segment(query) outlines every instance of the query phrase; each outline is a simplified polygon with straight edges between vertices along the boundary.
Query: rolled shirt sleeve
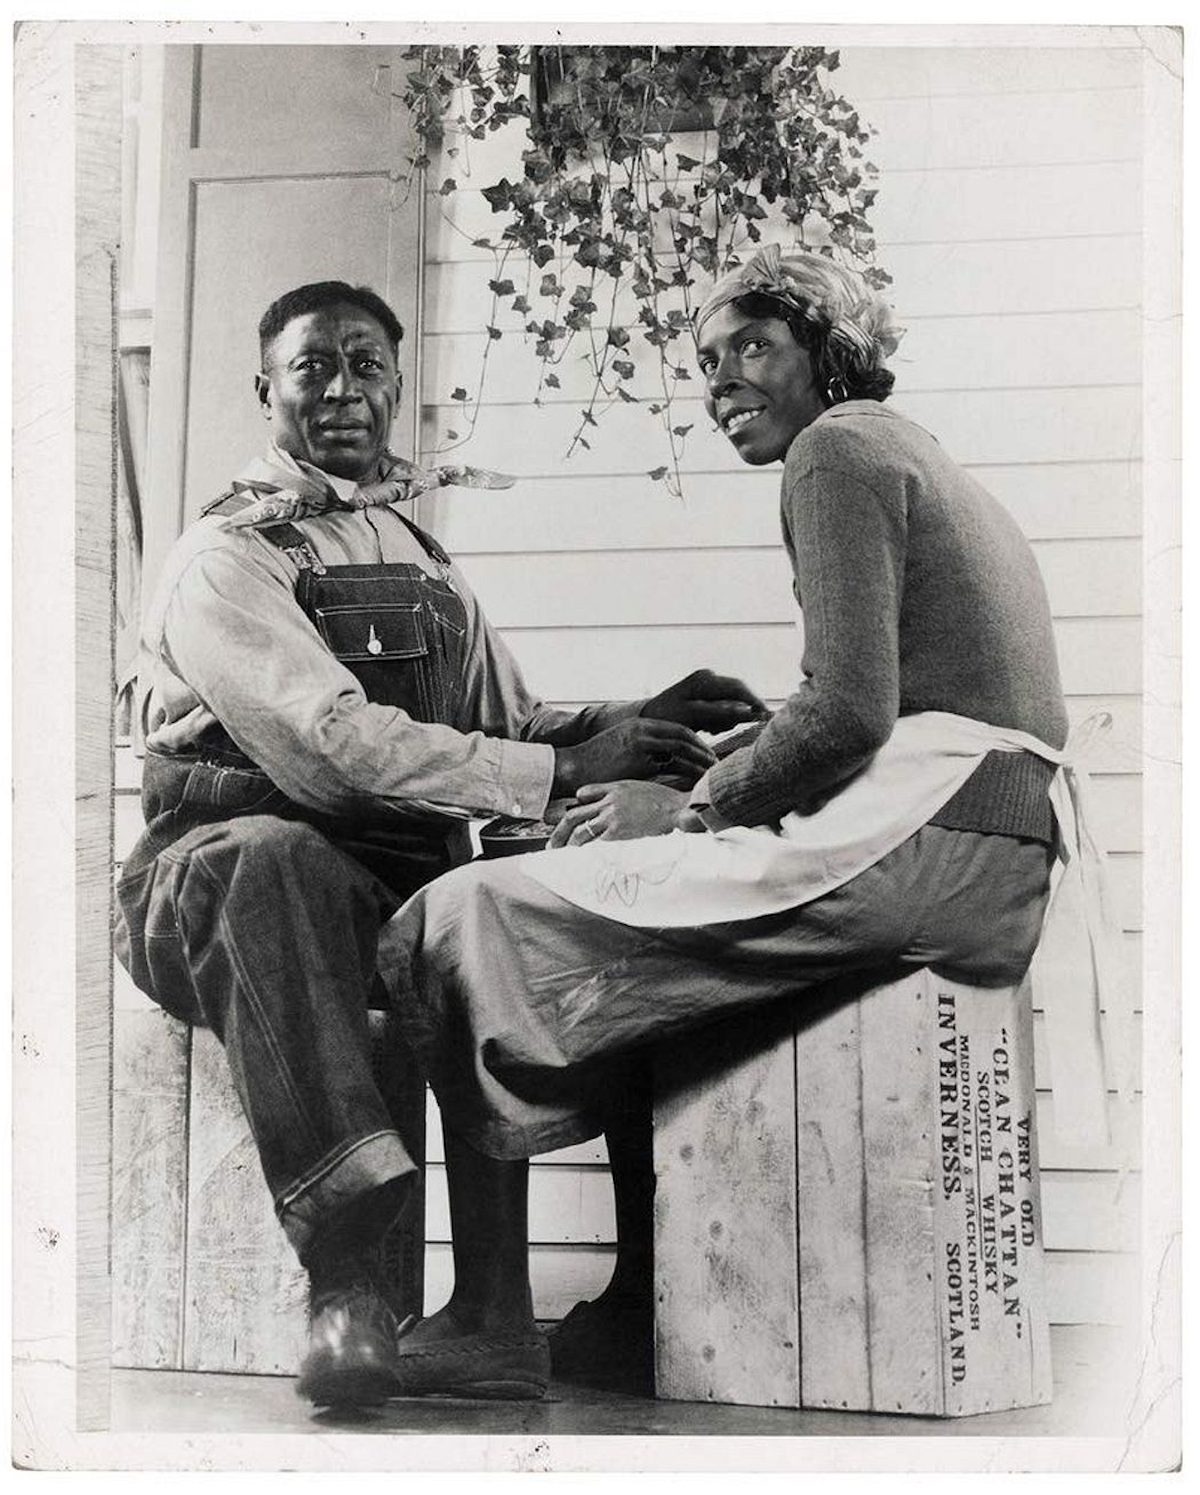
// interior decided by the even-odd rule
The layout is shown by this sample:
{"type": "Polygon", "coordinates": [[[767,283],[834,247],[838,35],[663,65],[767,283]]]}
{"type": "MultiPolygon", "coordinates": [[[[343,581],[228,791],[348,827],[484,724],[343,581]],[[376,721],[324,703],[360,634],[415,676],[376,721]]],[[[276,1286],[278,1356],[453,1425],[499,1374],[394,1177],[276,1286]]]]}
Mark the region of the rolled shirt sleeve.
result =
{"type": "Polygon", "coordinates": [[[451,813],[541,815],[549,799],[555,763],[552,745],[530,739],[539,727],[542,709],[525,687],[517,667],[467,592],[474,634],[467,692],[482,709],[474,730],[416,722],[399,708],[368,702],[357,679],[330,652],[294,599],[292,568],[256,538],[201,550],[181,570],[162,615],[161,646],[164,663],[199,699],[241,748],[295,801],[319,812],[346,815],[423,807],[451,813]]]}

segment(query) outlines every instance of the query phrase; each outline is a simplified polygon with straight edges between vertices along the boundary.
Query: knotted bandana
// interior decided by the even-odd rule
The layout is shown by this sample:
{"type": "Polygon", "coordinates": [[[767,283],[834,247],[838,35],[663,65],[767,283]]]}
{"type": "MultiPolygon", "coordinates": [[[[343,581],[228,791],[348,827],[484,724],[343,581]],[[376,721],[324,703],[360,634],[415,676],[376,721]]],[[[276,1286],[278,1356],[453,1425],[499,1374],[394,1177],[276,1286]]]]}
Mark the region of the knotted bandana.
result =
{"type": "Polygon", "coordinates": [[[234,492],[254,494],[254,501],[224,522],[229,529],[241,529],[314,517],[327,512],[357,510],[411,501],[423,492],[447,485],[506,490],[516,480],[509,475],[468,466],[445,465],[425,470],[385,450],[381,462],[381,474],[377,482],[358,485],[344,497],[316,470],[307,465],[292,472],[266,460],[255,464],[231,485],[234,492]]]}

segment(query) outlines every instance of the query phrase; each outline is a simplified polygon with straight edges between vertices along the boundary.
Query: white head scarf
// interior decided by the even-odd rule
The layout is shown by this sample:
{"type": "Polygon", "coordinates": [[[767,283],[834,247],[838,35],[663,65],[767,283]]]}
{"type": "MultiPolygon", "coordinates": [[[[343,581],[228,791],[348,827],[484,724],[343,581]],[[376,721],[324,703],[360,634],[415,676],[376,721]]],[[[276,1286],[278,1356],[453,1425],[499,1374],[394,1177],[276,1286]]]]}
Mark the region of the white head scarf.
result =
{"type": "Polygon", "coordinates": [[[825,351],[831,372],[841,376],[876,368],[897,349],[904,330],[895,323],[890,306],[856,273],[821,255],[799,251],[785,256],[778,243],[763,245],[744,266],[737,267],[718,279],[694,319],[697,333],[718,310],[752,292],[771,297],[807,322],[825,351]]]}

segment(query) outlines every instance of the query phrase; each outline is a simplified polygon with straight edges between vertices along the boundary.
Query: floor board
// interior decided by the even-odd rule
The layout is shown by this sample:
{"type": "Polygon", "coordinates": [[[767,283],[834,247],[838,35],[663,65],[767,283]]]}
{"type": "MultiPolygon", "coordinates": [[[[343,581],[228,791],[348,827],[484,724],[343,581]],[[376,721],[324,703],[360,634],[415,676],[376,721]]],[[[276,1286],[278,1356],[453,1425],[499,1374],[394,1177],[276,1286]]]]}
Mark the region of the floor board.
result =
{"type": "Polygon", "coordinates": [[[136,1433],[327,1433],[338,1430],[370,1434],[637,1435],[752,1437],[1002,1436],[1009,1437],[1112,1436],[1128,1393],[1127,1377],[1131,1361],[1115,1331],[1063,1326],[1051,1331],[1056,1396],[1050,1406],[950,1420],[654,1401],[555,1383],[541,1403],[493,1403],[446,1399],[397,1399],[383,1408],[355,1416],[313,1413],[296,1395],[292,1378],[125,1370],[113,1371],[112,1431],[136,1433]]]}

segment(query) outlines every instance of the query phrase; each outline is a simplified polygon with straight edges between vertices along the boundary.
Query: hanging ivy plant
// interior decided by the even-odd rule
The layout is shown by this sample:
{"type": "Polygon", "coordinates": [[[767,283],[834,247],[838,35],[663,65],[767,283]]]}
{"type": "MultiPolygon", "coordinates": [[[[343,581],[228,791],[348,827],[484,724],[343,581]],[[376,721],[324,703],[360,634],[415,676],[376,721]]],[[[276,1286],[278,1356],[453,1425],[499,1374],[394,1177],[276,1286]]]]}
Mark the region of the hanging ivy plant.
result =
{"type": "Polygon", "coordinates": [[[463,406],[466,433],[446,432],[448,441],[461,443],[475,426],[491,346],[509,330],[523,331],[540,369],[535,404],[548,389],[563,389],[558,371],[568,357],[583,357],[591,385],[568,450],[589,446],[588,432],[614,403],[642,403],[664,431],[666,461],[649,474],[680,494],[679,462],[690,425],[672,413],[678,386],[691,380],[695,294],[754,247],[770,217],[789,225],[796,244],[848,260],[878,287],[890,279],[873,261],[875,245],[868,217],[875,195],[875,168],[862,156],[871,132],[827,80],[839,64],[838,53],[814,47],[466,47],[408,48],[404,57],[415,65],[402,86],[417,138],[411,165],[428,167],[439,152],[449,171],[438,189],[448,199],[470,175],[470,145],[519,120],[527,133],[520,175],[483,186],[482,195],[498,219],[496,231],[471,242],[493,254],[492,307],[476,394],[459,385],[451,397],[463,406]],[[648,371],[634,360],[639,342],[653,350],[648,371]]]}

